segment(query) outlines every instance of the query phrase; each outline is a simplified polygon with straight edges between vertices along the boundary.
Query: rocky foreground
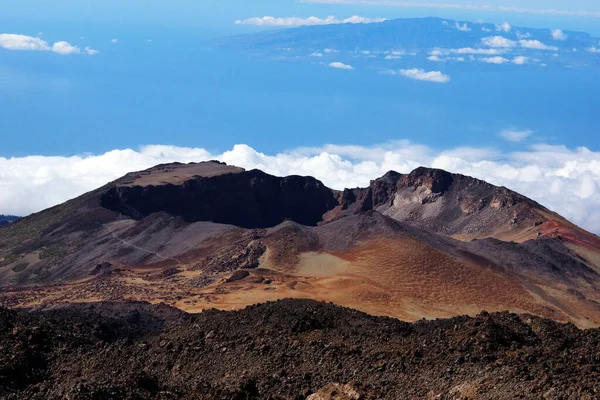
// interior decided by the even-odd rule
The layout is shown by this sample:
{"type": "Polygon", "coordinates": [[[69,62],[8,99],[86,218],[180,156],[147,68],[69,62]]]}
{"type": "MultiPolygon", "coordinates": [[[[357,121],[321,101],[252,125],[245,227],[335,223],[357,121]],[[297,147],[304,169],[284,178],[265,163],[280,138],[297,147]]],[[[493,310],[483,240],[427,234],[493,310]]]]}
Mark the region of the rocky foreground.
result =
{"type": "Polygon", "coordinates": [[[353,310],[307,300],[285,300],[251,307],[239,312],[207,311],[197,315],[190,315],[164,305],[155,306],[144,303],[102,303],[54,307],[33,311],[0,309],[0,399],[395,399],[523,398],[590,399],[600,398],[600,330],[579,330],[574,326],[534,317],[500,313],[408,324],[391,318],[373,317],[353,310]]]}

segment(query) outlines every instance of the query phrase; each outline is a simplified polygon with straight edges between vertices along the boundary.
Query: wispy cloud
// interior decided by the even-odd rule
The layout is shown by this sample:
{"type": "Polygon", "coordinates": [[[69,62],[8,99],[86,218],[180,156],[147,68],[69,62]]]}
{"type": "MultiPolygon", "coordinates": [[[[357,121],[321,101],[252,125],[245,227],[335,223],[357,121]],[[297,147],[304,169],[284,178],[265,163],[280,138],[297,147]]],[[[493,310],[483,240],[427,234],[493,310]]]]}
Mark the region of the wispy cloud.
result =
{"type": "Polygon", "coordinates": [[[250,169],[257,168],[278,176],[293,175],[312,175],[334,188],[367,186],[371,180],[390,170],[406,173],[419,166],[435,167],[480,178],[497,185],[502,185],[528,196],[590,230],[600,234],[600,153],[584,148],[569,148],[562,146],[536,145],[515,152],[505,153],[492,148],[454,148],[438,149],[405,140],[370,146],[344,145],[326,145],[313,148],[297,149],[277,154],[265,154],[241,143],[222,153],[214,153],[202,148],[186,148],[164,145],[143,146],[138,150],[113,150],[103,154],[65,157],[28,156],[7,159],[0,157],[0,212],[21,215],[42,210],[99,187],[129,172],[142,170],[158,164],[177,161],[186,163],[215,159],[250,169]]]}
{"type": "Polygon", "coordinates": [[[538,40],[520,40],[519,43],[523,48],[532,49],[543,50],[556,51],[559,49],[558,48],[554,46],[550,46],[543,43],[538,40]]]}
{"type": "Polygon", "coordinates": [[[82,51],[79,47],[73,45],[66,41],[60,41],[56,42],[51,45],[47,42],[39,37],[35,37],[18,34],[0,34],[0,47],[8,50],[29,51],[48,51],[63,55],[82,53],[90,55],[98,54],[98,51],[87,47],[82,51]]]}
{"type": "Polygon", "coordinates": [[[600,48],[593,46],[586,49],[586,50],[591,53],[600,53],[600,48]]]}
{"type": "Polygon", "coordinates": [[[496,30],[500,32],[501,31],[505,32],[507,33],[511,31],[512,27],[509,23],[505,22],[504,23],[497,25],[496,26],[496,30]]]}
{"type": "Polygon", "coordinates": [[[298,0],[302,3],[321,4],[329,4],[373,6],[387,6],[392,7],[415,8],[446,9],[468,10],[498,12],[537,14],[592,17],[600,18],[600,11],[596,10],[575,10],[551,8],[539,8],[482,4],[447,3],[435,2],[429,2],[392,0],[298,0]]]}
{"type": "Polygon", "coordinates": [[[412,69],[401,69],[398,73],[403,76],[412,79],[422,81],[432,82],[437,83],[448,83],[452,78],[448,75],[444,74],[440,71],[426,71],[422,69],[414,68],[412,69]]]}
{"type": "Polygon", "coordinates": [[[535,132],[532,130],[520,130],[512,128],[513,129],[506,129],[500,132],[499,131],[499,136],[511,142],[519,143],[531,136],[535,132]]]}
{"type": "Polygon", "coordinates": [[[469,28],[466,22],[462,25],[458,22],[455,23],[455,28],[459,30],[459,31],[468,32],[472,30],[473,29],[469,28]]]}
{"type": "Polygon", "coordinates": [[[505,58],[500,56],[497,56],[495,57],[481,58],[480,60],[483,62],[493,64],[502,64],[507,63],[510,61],[509,60],[505,58]]]}
{"type": "Polygon", "coordinates": [[[527,63],[529,59],[527,58],[529,57],[521,56],[517,56],[513,58],[512,63],[518,65],[522,65],[527,63]]]}
{"type": "Polygon", "coordinates": [[[339,69],[349,70],[353,70],[355,68],[350,65],[340,62],[333,62],[329,64],[329,67],[339,69]]]}
{"type": "Polygon", "coordinates": [[[98,52],[100,51],[91,48],[91,47],[88,46],[84,48],[85,53],[89,55],[95,55],[101,52],[98,52]]]}
{"type": "Polygon", "coordinates": [[[556,29],[551,31],[551,36],[552,34],[553,39],[563,41],[567,39],[567,35],[561,30],[560,29],[556,29]]]}
{"type": "Polygon", "coordinates": [[[235,24],[240,25],[272,26],[287,27],[308,26],[319,25],[340,24],[351,23],[355,24],[364,23],[377,23],[385,21],[387,19],[381,18],[367,18],[359,16],[354,16],[344,19],[339,19],[334,16],[329,16],[323,19],[318,17],[312,16],[307,18],[293,17],[281,17],[265,16],[263,17],[254,17],[242,20],[235,21],[235,24]]]}
{"type": "Polygon", "coordinates": [[[496,48],[509,48],[517,46],[517,42],[506,38],[501,36],[493,36],[491,37],[486,37],[481,40],[482,45],[489,47],[496,48]]]}
{"type": "Polygon", "coordinates": [[[440,48],[436,48],[430,51],[429,55],[436,56],[445,56],[454,54],[465,55],[496,55],[501,53],[501,51],[497,49],[491,48],[472,48],[467,48],[445,49],[440,48]]]}
{"type": "Polygon", "coordinates": [[[482,38],[481,42],[483,46],[494,48],[502,48],[506,49],[520,46],[520,47],[528,49],[543,50],[556,51],[559,49],[556,47],[547,45],[538,40],[530,40],[522,39],[518,41],[514,41],[506,38],[502,36],[494,36],[482,38]]]}

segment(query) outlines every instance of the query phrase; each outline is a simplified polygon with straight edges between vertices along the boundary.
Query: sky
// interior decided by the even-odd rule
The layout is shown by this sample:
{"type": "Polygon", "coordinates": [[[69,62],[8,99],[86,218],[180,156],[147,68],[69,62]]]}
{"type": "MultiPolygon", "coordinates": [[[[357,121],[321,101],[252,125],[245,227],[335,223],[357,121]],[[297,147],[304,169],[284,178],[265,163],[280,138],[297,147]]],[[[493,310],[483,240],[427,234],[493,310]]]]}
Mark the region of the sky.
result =
{"type": "Polygon", "coordinates": [[[554,1],[372,0],[229,0],[207,1],[25,0],[0,2],[0,213],[24,215],[44,209],[95,188],[130,171],[144,169],[161,162],[219,159],[248,168],[259,168],[277,175],[298,174],[313,175],[335,188],[362,186],[391,169],[406,173],[422,164],[471,175],[528,195],[596,233],[600,233],[600,135],[597,129],[600,85],[598,67],[582,69],[520,65],[518,58],[504,54],[481,57],[487,61],[469,64],[420,60],[382,74],[371,65],[340,56],[324,62],[278,61],[210,48],[212,39],[289,27],[301,21],[338,22],[353,18],[372,23],[385,19],[433,16],[464,21],[486,21],[500,27],[490,37],[508,35],[501,26],[553,29],[558,37],[545,43],[563,43],[562,32],[583,31],[600,38],[600,3],[590,0],[554,1]]]}

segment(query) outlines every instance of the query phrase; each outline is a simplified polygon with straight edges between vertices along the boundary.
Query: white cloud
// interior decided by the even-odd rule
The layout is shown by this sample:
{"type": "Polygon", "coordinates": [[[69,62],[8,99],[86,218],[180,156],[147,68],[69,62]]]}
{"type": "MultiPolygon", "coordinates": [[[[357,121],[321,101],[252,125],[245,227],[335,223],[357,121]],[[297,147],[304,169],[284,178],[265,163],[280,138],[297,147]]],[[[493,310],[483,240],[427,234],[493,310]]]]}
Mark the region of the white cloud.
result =
{"type": "Polygon", "coordinates": [[[383,18],[367,18],[359,16],[354,16],[344,19],[339,19],[334,16],[329,16],[324,19],[313,16],[307,18],[293,17],[279,17],[265,16],[263,17],[254,17],[243,20],[236,20],[234,24],[241,25],[272,26],[287,27],[308,26],[319,25],[340,24],[351,23],[355,24],[362,23],[378,23],[387,20],[383,18]]]}
{"type": "MultiPolygon", "coordinates": [[[[0,47],[9,50],[34,51],[49,51],[63,55],[82,53],[81,49],[78,47],[73,45],[66,41],[60,41],[56,42],[51,45],[47,42],[38,37],[34,37],[18,34],[0,34],[0,47]]],[[[91,55],[97,54],[99,52],[86,46],[85,53],[91,55]]]]}
{"type": "Polygon", "coordinates": [[[600,18],[600,11],[592,10],[583,10],[581,9],[573,10],[552,8],[546,9],[527,7],[507,6],[500,5],[459,3],[443,2],[417,2],[414,0],[402,1],[404,0],[298,0],[302,3],[323,4],[356,5],[367,6],[380,6],[393,7],[416,8],[447,9],[453,9],[475,11],[507,12],[514,13],[557,15],[594,17],[600,18]]]}
{"type": "Polygon", "coordinates": [[[324,53],[332,54],[333,53],[339,53],[339,51],[335,49],[327,48],[325,50],[324,48],[324,53]]]}
{"type": "Polygon", "coordinates": [[[501,54],[503,51],[493,48],[466,48],[446,49],[436,48],[431,50],[429,54],[433,56],[444,56],[456,54],[461,55],[494,55],[501,54]]]}
{"type": "Polygon", "coordinates": [[[78,47],[74,46],[69,43],[65,41],[61,41],[54,43],[52,47],[52,51],[56,53],[66,55],[80,52],[80,49],[78,47]]]}
{"type": "Polygon", "coordinates": [[[113,39],[110,41],[113,43],[118,43],[119,41],[119,39],[115,39],[117,38],[113,39]]]}
{"type": "Polygon", "coordinates": [[[534,132],[531,130],[506,129],[500,132],[499,136],[511,142],[518,143],[523,141],[533,134],[534,132]]]}
{"type": "Polygon", "coordinates": [[[482,45],[489,47],[496,48],[511,48],[516,46],[517,42],[513,41],[501,36],[493,36],[491,37],[486,37],[481,40],[482,45]]]}
{"type": "Polygon", "coordinates": [[[522,65],[527,63],[528,62],[528,58],[524,56],[518,56],[513,58],[512,63],[519,65],[522,65]]]}
{"type": "Polygon", "coordinates": [[[385,56],[385,59],[388,60],[394,60],[401,59],[402,57],[402,56],[390,54],[389,54],[385,56]]]}
{"type": "Polygon", "coordinates": [[[272,174],[282,176],[294,174],[315,176],[329,186],[338,189],[349,187],[368,186],[369,182],[390,170],[406,173],[419,166],[435,167],[483,179],[493,184],[506,186],[538,201],[546,206],[588,229],[600,233],[600,152],[593,152],[585,148],[570,149],[563,146],[535,145],[525,151],[506,153],[487,148],[463,148],[438,150],[406,140],[374,146],[329,145],[316,148],[294,150],[273,155],[261,153],[245,145],[237,145],[225,153],[215,154],[201,148],[185,148],[170,146],[145,146],[137,150],[115,150],[99,155],[60,157],[32,156],[6,159],[0,157],[0,213],[25,215],[57,204],[96,188],[129,172],[142,170],[161,163],[203,161],[216,159],[249,169],[258,168],[272,174]]]}
{"type": "Polygon", "coordinates": [[[0,34],[0,47],[10,50],[20,50],[49,51],[51,48],[47,42],[37,37],[33,37],[24,35],[16,34],[0,34]]]}
{"type": "Polygon", "coordinates": [[[458,22],[455,23],[455,28],[459,30],[460,31],[467,32],[471,31],[471,28],[469,28],[466,22],[462,25],[458,22]]]}
{"type": "Polygon", "coordinates": [[[496,57],[482,58],[480,59],[482,62],[494,64],[503,64],[509,62],[509,60],[503,57],[499,56],[494,56],[496,57]]]}
{"type": "Polygon", "coordinates": [[[431,71],[427,72],[422,69],[415,68],[411,69],[402,69],[399,71],[400,75],[407,77],[414,80],[425,81],[439,83],[446,83],[451,80],[450,76],[443,73],[439,71],[431,71]]]}
{"type": "Polygon", "coordinates": [[[353,70],[355,68],[350,65],[340,62],[333,62],[329,64],[329,67],[339,69],[349,70],[353,70]]]}
{"type": "Polygon", "coordinates": [[[492,36],[490,37],[485,37],[481,39],[481,45],[493,48],[502,48],[506,49],[513,48],[519,46],[523,48],[529,49],[544,50],[556,51],[559,49],[554,46],[549,46],[543,43],[538,40],[528,40],[522,39],[517,42],[506,38],[502,36],[492,36]]]}
{"type": "Polygon", "coordinates": [[[495,26],[497,31],[502,31],[507,33],[511,31],[512,28],[510,24],[506,22],[503,23],[495,26]]]}
{"type": "Polygon", "coordinates": [[[520,40],[519,43],[523,48],[531,49],[544,50],[556,51],[559,49],[558,48],[554,46],[550,46],[546,45],[538,40],[520,40]]]}
{"type": "Polygon", "coordinates": [[[482,27],[481,30],[485,32],[492,32],[492,30],[486,27],[482,27]]]}
{"type": "Polygon", "coordinates": [[[531,37],[531,34],[529,33],[521,33],[519,30],[518,32],[517,30],[516,35],[519,39],[526,39],[531,37]]]}
{"type": "Polygon", "coordinates": [[[309,55],[312,57],[323,57],[323,54],[319,52],[314,52],[309,55]]]}
{"type": "Polygon", "coordinates": [[[85,47],[84,51],[89,55],[95,55],[99,53],[99,51],[91,48],[91,47],[87,46],[89,47],[85,47]]]}
{"type": "Polygon", "coordinates": [[[563,41],[567,39],[567,35],[561,30],[560,29],[556,29],[551,31],[551,36],[552,34],[553,39],[563,41]]]}
{"type": "Polygon", "coordinates": [[[586,49],[588,52],[593,53],[600,53],[600,48],[598,48],[594,46],[591,47],[586,49]]]}
{"type": "Polygon", "coordinates": [[[456,54],[468,54],[489,55],[493,55],[498,54],[501,52],[499,50],[495,49],[488,49],[476,48],[478,49],[470,48],[461,48],[457,49],[454,49],[450,51],[456,54]]]}

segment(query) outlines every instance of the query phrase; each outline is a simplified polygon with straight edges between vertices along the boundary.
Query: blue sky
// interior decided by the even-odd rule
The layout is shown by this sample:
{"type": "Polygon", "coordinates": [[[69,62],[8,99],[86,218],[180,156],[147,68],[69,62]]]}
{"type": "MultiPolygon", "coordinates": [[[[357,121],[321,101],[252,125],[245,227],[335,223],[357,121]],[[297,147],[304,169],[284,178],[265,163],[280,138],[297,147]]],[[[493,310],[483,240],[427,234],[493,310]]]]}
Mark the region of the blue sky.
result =
{"type": "MultiPolygon", "coordinates": [[[[267,15],[282,17],[336,16],[342,19],[353,15],[390,18],[434,15],[465,20],[483,19],[492,22],[535,27],[589,30],[600,25],[600,16],[571,16],[569,12],[600,12],[600,6],[589,0],[574,0],[569,2],[505,0],[488,5],[560,11],[551,14],[476,10],[467,8],[479,1],[437,0],[434,8],[368,5],[372,0],[364,0],[362,4],[324,4],[292,0],[145,1],[133,0],[44,1],[24,0],[6,5],[0,17],[1,32],[37,36],[50,43],[63,40],[82,49],[89,47],[101,52],[95,58],[0,50],[0,77],[4,82],[0,129],[12,133],[0,149],[0,156],[21,156],[29,154],[63,155],[102,151],[151,143],[162,143],[165,137],[173,144],[223,150],[236,143],[249,143],[270,152],[306,145],[318,145],[320,141],[352,143],[383,142],[401,138],[430,140],[443,147],[462,145],[495,145],[494,132],[507,128],[543,130],[537,137],[572,146],[600,147],[596,139],[585,140],[588,94],[580,89],[587,85],[586,77],[578,78],[567,70],[573,81],[557,78],[556,91],[563,92],[573,85],[574,99],[584,107],[576,107],[563,96],[556,109],[523,95],[515,84],[512,102],[539,103],[528,107],[526,118],[509,104],[500,106],[506,109],[495,117],[470,121],[449,115],[456,103],[439,104],[436,93],[449,99],[458,89],[426,88],[416,105],[386,89],[380,78],[357,73],[352,76],[331,76],[331,72],[309,66],[281,65],[244,59],[233,54],[216,54],[207,51],[202,43],[207,39],[273,28],[233,24],[235,20],[267,15]],[[428,118],[399,121],[393,108],[401,106],[427,112],[432,107],[447,118],[437,124],[428,118]],[[530,123],[530,113],[540,114],[545,108],[562,119],[551,118],[530,123]],[[297,109],[304,106],[310,132],[302,132],[297,109]],[[287,122],[290,139],[280,140],[274,127],[287,122]],[[446,124],[455,124],[461,132],[442,133],[446,124]],[[358,75],[365,81],[351,87],[340,87],[356,81],[358,75]],[[38,119],[27,118],[33,106],[37,110],[38,119]],[[361,90],[360,85],[375,85],[379,90],[361,90]],[[563,132],[570,125],[579,126],[575,132],[563,132]],[[367,98],[378,107],[363,107],[367,98]],[[574,114],[570,122],[561,110],[574,114]],[[506,116],[510,111],[515,116],[511,122],[506,116]],[[326,103],[313,109],[310,104],[326,103]],[[269,120],[272,126],[260,126],[269,120]]],[[[465,87],[495,85],[494,71],[490,70],[465,81],[465,87]]],[[[546,78],[534,75],[532,85],[542,88],[546,85],[544,79],[555,79],[552,72],[546,78]]],[[[527,75],[512,75],[511,83],[527,75]]],[[[475,90],[471,96],[482,96],[475,90]]]]}
{"type": "MultiPolygon", "coordinates": [[[[420,164],[471,174],[521,191],[600,233],[600,184],[600,136],[598,67],[574,69],[563,66],[542,67],[543,61],[516,66],[516,57],[505,58],[508,65],[494,65],[505,57],[488,57],[489,62],[455,63],[426,61],[425,56],[384,75],[368,62],[354,62],[352,53],[331,61],[355,65],[352,69],[328,68],[329,63],[276,61],[208,47],[211,39],[274,28],[233,23],[252,17],[325,17],[404,18],[433,16],[468,21],[484,20],[493,24],[584,31],[600,37],[600,4],[591,0],[553,1],[482,1],[436,0],[432,7],[406,7],[402,0],[383,7],[368,0],[341,0],[335,5],[326,0],[210,1],[72,0],[4,2],[0,16],[0,35],[26,35],[31,42],[22,42],[23,37],[3,36],[5,47],[31,45],[39,51],[12,50],[0,47],[0,213],[24,214],[50,206],[96,187],[127,172],[170,160],[195,161],[217,158],[249,168],[258,167],[275,174],[311,174],[338,188],[363,184],[393,168],[403,173],[420,164]],[[406,78],[422,75],[448,77],[442,84],[406,78]]],[[[558,45],[548,35],[543,44],[558,45]]],[[[498,30],[490,35],[509,35],[498,30]]]]}
{"type": "MultiPolygon", "coordinates": [[[[116,28],[127,26],[190,29],[210,35],[240,31],[230,24],[233,20],[261,15],[289,16],[330,15],[349,16],[358,13],[365,16],[402,17],[433,16],[470,20],[483,19],[501,22],[508,19],[511,23],[535,27],[560,24],[563,29],[576,29],[600,34],[599,18],[551,14],[507,12],[436,7],[432,8],[344,4],[313,4],[295,0],[257,0],[253,1],[237,0],[175,0],[167,2],[160,0],[130,0],[126,1],[112,0],[57,0],[50,2],[43,0],[26,0],[11,2],[5,0],[0,21],[4,27],[15,27],[58,28],[63,24],[86,26],[90,24],[108,25],[116,28]]],[[[418,1],[412,3],[432,3],[440,5],[478,5],[514,7],[525,9],[600,13],[600,5],[594,0],[551,1],[533,0],[504,0],[500,1],[454,0],[418,1]]],[[[363,0],[366,4],[371,0],[363,0]]]]}

